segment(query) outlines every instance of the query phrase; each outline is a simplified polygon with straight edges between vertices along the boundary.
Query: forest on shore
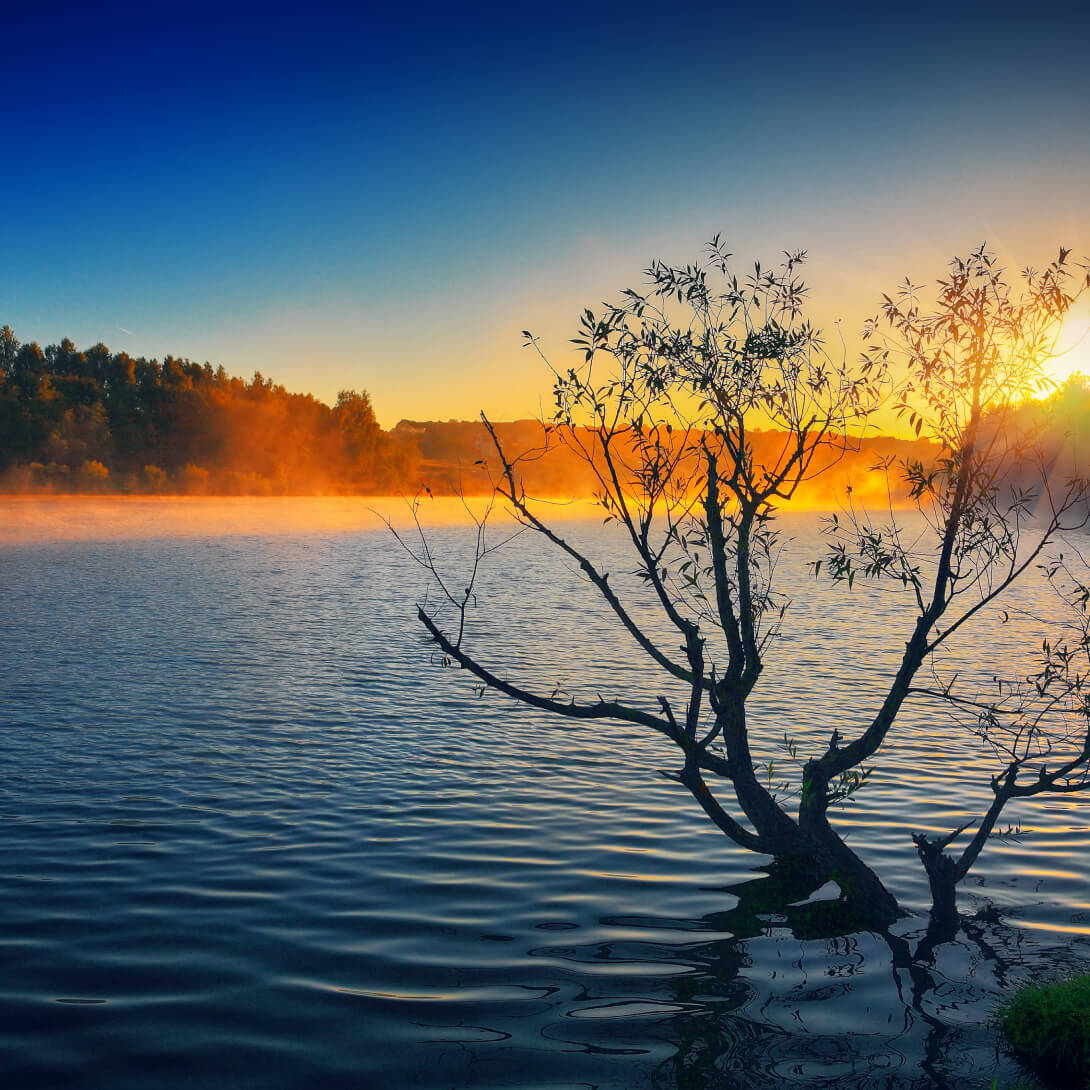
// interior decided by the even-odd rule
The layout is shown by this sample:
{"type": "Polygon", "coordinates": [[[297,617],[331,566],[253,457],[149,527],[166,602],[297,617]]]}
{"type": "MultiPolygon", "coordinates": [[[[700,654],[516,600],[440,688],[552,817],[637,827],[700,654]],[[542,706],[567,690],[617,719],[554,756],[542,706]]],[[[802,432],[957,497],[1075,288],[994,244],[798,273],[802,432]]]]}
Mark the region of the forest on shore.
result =
{"type": "Polygon", "coordinates": [[[292,494],[398,491],[415,475],[414,451],[380,429],[367,392],[343,390],[332,407],[307,394],[292,393],[256,372],[249,381],[227,374],[224,368],[169,356],[161,361],[114,352],[101,343],[81,352],[68,338],[42,349],[37,343],[20,344],[10,327],[0,329],[0,491],[220,494],[292,494]]]}
{"type": "MultiPolygon", "coordinates": [[[[497,463],[491,441],[478,421],[427,422],[403,420],[388,432],[380,427],[367,391],[344,390],[331,406],[308,394],[293,393],[257,372],[247,381],[212,365],[169,356],[160,361],[112,351],[102,343],[81,351],[68,339],[47,347],[19,342],[9,326],[0,329],[0,492],[220,495],[411,494],[427,489],[432,495],[486,494],[497,463]]],[[[857,450],[836,453],[837,472],[812,483],[802,499],[811,505],[825,504],[850,481],[858,499],[885,502],[886,478],[871,471],[877,462],[891,457],[931,462],[937,450],[927,442],[876,436],[862,440],[857,450]]],[[[1046,433],[1052,451],[1067,450],[1084,473],[1090,464],[1090,430],[1090,389],[1077,375],[1047,401],[1027,402],[1021,414],[1046,433]]],[[[560,445],[546,455],[519,463],[527,489],[539,495],[590,497],[596,483],[587,464],[560,445]]],[[[547,433],[539,420],[523,420],[495,425],[504,449],[517,455],[544,447],[547,433]]],[[[775,431],[752,433],[755,456],[780,441],[775,431]]]]}

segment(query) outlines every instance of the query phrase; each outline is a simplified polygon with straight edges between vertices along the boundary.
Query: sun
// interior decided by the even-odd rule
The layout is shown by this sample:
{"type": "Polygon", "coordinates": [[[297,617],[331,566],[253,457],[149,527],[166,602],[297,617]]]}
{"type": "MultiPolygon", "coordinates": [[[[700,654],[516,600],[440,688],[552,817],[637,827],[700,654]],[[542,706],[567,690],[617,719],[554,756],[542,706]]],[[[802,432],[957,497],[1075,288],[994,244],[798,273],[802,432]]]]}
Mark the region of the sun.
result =
{"type": "Polygon", "coordinates": [[[1072,374],[1079,373],[1090,376],[1090,314],[1081,309],[1079,313],[1069,313],[1061,327],[1054,352],[1044,363],[1044,369],[1047,376],[1059,386],[1063,386],[1072,374]]]}

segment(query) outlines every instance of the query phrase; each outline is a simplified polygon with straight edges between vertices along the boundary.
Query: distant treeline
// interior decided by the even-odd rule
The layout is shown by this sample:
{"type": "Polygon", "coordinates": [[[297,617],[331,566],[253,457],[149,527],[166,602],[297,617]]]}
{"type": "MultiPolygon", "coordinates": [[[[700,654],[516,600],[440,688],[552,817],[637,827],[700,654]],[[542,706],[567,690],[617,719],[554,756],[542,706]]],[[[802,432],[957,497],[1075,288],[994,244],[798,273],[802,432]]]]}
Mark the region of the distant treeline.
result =
{"type": "Polygon", "coordinates": [[[224,369],[173,357],[158,361],[113,352],[102,343],[82,352],[68,339],[42,349],[36,343],[20,344],[9,326],[0,330],[0,488],[9,491],[92,491],[237,494],[288,494],[338,492],[391,492],[411,486],[416,474],[416,449],[381,431],[367,392],[342,391],[332,408],[309,395],[291,393],[257,373],[248,381],[228,375],[224,369]]]}
{"type": "MultiPolygon", "coordinates": [[[[419,472],[435,494],[487,493],[490,481],[500,467],[493,442],[479,422],[418,422],[402,420],[390,434],[412,441],[420,455],[419,472]]],[[[908,440],[876,435],[847,445],[831,443],[817,458],[823,471],[807,482],[795,499],[812,507],[833,506],[849,484],[858,502],[885,504],[889,499],[886,476],[874,472],[875,465],[886,459],[911,459],[932,463],[938,448],[927,440],[908,440]]],[[[599,490],[599,483],[587,461],[554,438],[548,441],[542,424],[534,419],[494,425],[506,454],[513,458],[522,455],[516,469],[528,492],[537,496],[587,498],[599,490]],[[538,456],[547,444],[549,453],[538,456]]],[[[756,461],[775,462],[786,438],[781,432],[753,431],[748,438],[756,461]]],[[[909,491],[893,473],[893,502],[906,502],[909,491]]],[[[592,451],[595,445],[588,441],[585,448],[592,451]]],[[[622,461],[635,461],[622,455],[622,461]]]]}
{"type": "MultiPolygon", "coordinates": [[[[81,352],[67,339],[43,349],[34,343],[20,344],[9,327],[0,328],[0,491],[269,495],[274,494],[385,494],[429,489],[433,495],[485,494],[498,467],[491,441],[479,422],[401,422],[388,433],[380,428],[367,392],[343,390],[332,407],[308,395],[292,393],[257,373],[248,381],[228,375],[224,368],[172,357],[159,361],[115,353],[101,343],[81,352]]],[[[1090,390],[1079,375],[1047,401],[1027,403],[1018,413],[1018,426],[1035,432],[1048,460],[1065,472],[1090,473],[1090,390]]],[[[887,457],[932,462],[938,449],[926,442],[875,436],[847,453],[830,449],[827,461],[836,467],[809,484],[800,499],[812,506],[828,505],[850,485],[859,502],[886,503],[886,478],[871,469],[887,457]]],[[[597,483],[589,467],[568,449],[553,442],[548,455],[520,460],[518,469],[531,495],[589,498],[597,483]]],[[[545,447],[545,430],[539,421],[525,420],[495,425],[505,450],[513,457],[545,447]]],[[[771,456],[784,437],[772,431],[751,434],[754,457],[771,456]]],[[[894,474],[894,503],[907,498],[894,474]]]]}

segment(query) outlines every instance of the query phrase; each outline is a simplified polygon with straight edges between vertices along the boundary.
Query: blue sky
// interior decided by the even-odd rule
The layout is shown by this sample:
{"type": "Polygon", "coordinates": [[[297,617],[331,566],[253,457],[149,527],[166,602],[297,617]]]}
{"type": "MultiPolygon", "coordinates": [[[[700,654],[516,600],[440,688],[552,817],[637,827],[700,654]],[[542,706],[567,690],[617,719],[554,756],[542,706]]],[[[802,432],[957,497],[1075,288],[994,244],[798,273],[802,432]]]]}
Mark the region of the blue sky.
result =
{"type": "Polygon", "coordinates": [[[0,181],[7,258],[0,266],[0,316],[23,340],[97,342],[151,357],[173,352],[248,375],[255,370],[329,400],[344,386],[369,389],[381,419],[533,415],[548,384],[544,368],[520,347],[523,327],[540,332],[551,355],[562,360],[579,309],[635,282],[650,257],[687,260],[718,230],[745,259],[806,247],[817,319],[853,329],[902,275],[931,280],[948,257],[986,239],[1014,264],[1043,263],[1059,243],[1090,250],[1090,73],[1084,59],[1090,19],[1081,6],[960,10],[955,21],[927,4],[883,13],[849,5],[619,5],[586,12],[561,5],[386,6],[349,13],[320,3],[289,8],[185,5],[55,7],[8,16],[0,84],[6,155],[0,181]]]}

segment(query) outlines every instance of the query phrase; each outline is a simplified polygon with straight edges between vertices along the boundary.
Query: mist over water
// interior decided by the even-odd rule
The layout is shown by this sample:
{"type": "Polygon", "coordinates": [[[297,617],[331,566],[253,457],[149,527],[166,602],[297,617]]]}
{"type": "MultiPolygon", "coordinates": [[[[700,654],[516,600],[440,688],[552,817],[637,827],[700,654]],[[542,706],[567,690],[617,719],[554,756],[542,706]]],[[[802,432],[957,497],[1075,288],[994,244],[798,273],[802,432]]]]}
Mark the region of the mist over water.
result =
{"type": "MultiPolygon", "coordinates": [[[[276,497],[86,496],[0,495],[0,547],[81,541],[96,542],[162,539],[353,533],[384,528],[386,520],[401,530],[412,529],[411,497],[324,497],[320,496],[276,497]]],[[[489,502],[484,498],[425,497],[419,504],[419,518],[423,527],[464,526],[471,522],[466,508],[479,518],[489,502]]],[[[560,504],[560,510],[587,510],[590,505],[560,504]]]]}
{"type": "MultiPolygon", "coordinates": [[[[887,936],[809,932],[750,897],[759,859],[738,851],[708,824],[684,789],[655,773],[678,765],[670,745],[632,726],[565,724],[475,689],[466,675],[437,665],[412,614],[424,577],[366,511],[376,500],[14,500],[0,502],[0,807],[7,831],[0,848],[0,1068],[9,1087],[539,1087],[985,1086],[1016,1076],[986,1020],[1002,994],[1035,975],[1090,963],[1090,807],[1076,797],[1011,807],[1020,835],[989,844],[961,893],[962,911],[997,908],[938,950],[929,988],[906,966],[898,939],[914,940],[927,921],[916,914],[887,936]]],[[[788,541],[780,575],[794,602],[753,709],[767,755],[793,774],[780,740],[788,732],[806,755],[835,728],[848,735],[867,718],[911,624],[907,601],[857,584],[851,595],[808,577],[805,564],[821,552],[816,518],[796,514],[781,520],[788,541]]],[[[524,535],[492,558],[471,641],[509,675],[574,694],[612,692],[651,706],[662,689],[564,560],[524,535]]],[[[909,910],[926,908],[926,887],[908,832],[951,828],[983,807],[993,760],[947,721],[917,710],[880,757],[875,778],[838,820],[909,910]]],[[[1021,631],[989,619],[966,641],[969,669],[1018,662],[1021,631]]],[[[609,529],[572,519],[563,531],[589,548],[624,589],[630,565],[609,529]]],[[[472,545],[452,503],[433,517],[437,552],[455,562],[472,545]]],[[[1038,586],[1027,585],[1019,603],[1046,608],[1038,586]]]]}

